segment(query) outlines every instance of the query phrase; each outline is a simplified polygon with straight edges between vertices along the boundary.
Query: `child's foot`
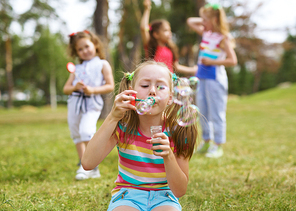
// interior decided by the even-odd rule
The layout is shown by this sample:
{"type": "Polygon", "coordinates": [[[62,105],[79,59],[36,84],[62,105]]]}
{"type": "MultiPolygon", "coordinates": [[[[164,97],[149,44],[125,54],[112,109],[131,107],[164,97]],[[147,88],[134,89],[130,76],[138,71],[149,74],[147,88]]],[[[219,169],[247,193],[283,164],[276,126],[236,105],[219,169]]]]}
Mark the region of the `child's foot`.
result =
{"type": "Polygon", "coordinates": [[[100,172],[97,166],[96,168],[90,171],[89,172],[89,178],[97,178],[101,177],[100,172]]]}
{"type": "Polygon", "coordinates": [[[222,156],[223,155],[223,151],[222,146],[221,146],[214,144],[208,149],[208,151],[205,156],[211,158],[218,158],[222,156]]]}
{"type": "Polygon", "coordinates": [[[76,174],[75,179],[78,180],[84,180],[89,178],[88,174],[89,175],[88,171],[84,170],[82,166],[80,165],[79,169],[76,171],[76,174]]]}
{"type": "Polygon", "coordinates": [[[202,154],[207,152],[210,146],[210,142],[209,141],[205,142],[205,141],[198,147],[197,152],[202,154]]]}
{"type": "Polygon", "coordinates": [[[99,170],[97,166],[95,169],[88,171],[84,170],[82,166],[80,165],[79,169],[76,172],[76,174],[75,179],[78,180],[83,180],[91,178],[99,178],[101,176],[99,170]]]}

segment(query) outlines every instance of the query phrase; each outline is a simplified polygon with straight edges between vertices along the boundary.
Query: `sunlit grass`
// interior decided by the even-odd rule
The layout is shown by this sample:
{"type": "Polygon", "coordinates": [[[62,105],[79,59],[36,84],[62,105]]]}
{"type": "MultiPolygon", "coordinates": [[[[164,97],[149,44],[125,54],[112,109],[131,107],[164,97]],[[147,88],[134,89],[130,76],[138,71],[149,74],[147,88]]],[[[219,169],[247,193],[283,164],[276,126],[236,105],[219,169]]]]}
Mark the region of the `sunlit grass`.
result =
{"type": "MultiPolygon", "coordinates": [[[[219,159],[209,159],[195,153],[190,162],[190,180],[187,193],[180,201],[185,211],[190,210],[296,210],[296,85],[289,88],[269,90],[255,95],[229,100],[227,114],[227,142],[224,147],[224,156],[219,159]]],[[[27,107],[20,109],[6,110],[0,108],[0,210],[106,210],[110,199],[110,193],[117,175],[117,155],[115,150],[100,164],[101,178],[84,181],[75,181],[74,177],[78,160],[75,147],[70,138],[66,117],[66,107],[59,107],[55,112],[48,108],[38,108],[27,107]]]]}

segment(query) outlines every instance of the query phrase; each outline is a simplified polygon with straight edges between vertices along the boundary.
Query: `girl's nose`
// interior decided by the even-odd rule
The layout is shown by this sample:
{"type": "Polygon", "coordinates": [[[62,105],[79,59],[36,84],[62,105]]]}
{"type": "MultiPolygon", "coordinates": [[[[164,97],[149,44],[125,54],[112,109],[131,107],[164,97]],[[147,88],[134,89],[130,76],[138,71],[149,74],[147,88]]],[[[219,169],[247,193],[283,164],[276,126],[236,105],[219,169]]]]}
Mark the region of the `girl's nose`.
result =
{"type": "Polygon", "coordinates": [[[155,86],[151,86],[151,88],[149,92],[149,96],[156,96],[156,87],[155,86]]]}

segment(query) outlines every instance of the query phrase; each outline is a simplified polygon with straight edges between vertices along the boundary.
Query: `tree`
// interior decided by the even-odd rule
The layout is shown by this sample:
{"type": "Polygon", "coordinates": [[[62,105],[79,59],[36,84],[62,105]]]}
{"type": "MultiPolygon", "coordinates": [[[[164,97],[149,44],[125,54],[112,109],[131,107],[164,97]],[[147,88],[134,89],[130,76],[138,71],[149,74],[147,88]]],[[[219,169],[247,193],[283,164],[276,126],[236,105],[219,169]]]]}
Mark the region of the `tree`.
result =
{"type": "MultiPolygon", "coordinates": [[[[97,4],[93,15],[93,22],[92,24],[94,28],[96,33],[100,38],[105,45],[105,53],[108,61],[112,60],[109,51],[109,38],[108,29],[109,23],[108,12],[109,8],[108,1],[106,0],[96,0],[97,4]]],[[[103,94],[102,97],[104,102],[104,106],[101,113],[100,118],[103,118],[108,117],[107,116],[110,111],[112,107],[112,98],[111,94],[103,94]]],[[[79,0],[82,2],[86,2],[90,0],[88,0],[79,0]]]]}
{"type": "Polygon", "coordinates": [[[141,61],[141,46],[140,23],[142,14],[140,9],[142,6],[142,2],[135,0],[123,0],[121,5],[122,9],[122,17],[118,27],[120,27],[118,37],[119,37],[118,50],[119,58],[122,65],[126,70],[131,71],[134,69],[135,65],[141,61]]]}
{"type": "Polygon", "coordinates": [[[194,1],[190,0],[186,0],[180,1],[176,0],[172,0],[171,5],[171,9],[169,17],[169,21],[172,27],[172,31],[175,36],[177,46],[178,44],[180,55],[180,62],[188,66],[193,66],[196,62],[197,52],[194,52],[193,47],[195,44],[199,44],[202,38],[194,32],[190,31],[186,23],[187,18],[195,16],[195,17],[199,17],[199,9],[205,4],[205,0],[198,0],[194,1]]]}
{"type": "Polygon", "coordinates": [[[9,96],[8,100],[7,107],[10,108],[12,107],[13,95],[12,97],[14,84],[13,83],[12,70],[13,66],[12,65],[12,52],[11,41],[10,26],[13,20],[15,15],[11,6],[8,0],[1,0],[0,3],[0,18],[1,22],[0,27],[0,33],[1,37],[5,42],[5,57],[6,67],[5,67],[7,79],[8,91],[8,96],[9,96]]]}
{"type": "Polygon", "coordinates": [[[263,40],[257,37],[254,32],[257,26],[252,20],[252,16],[264,5],[261,3],[258,4],[255,10],[251,11],[246,10],[248,2],[244,1],[243,3],[240,2],[232,5],[226,8],[226,12],[230,18],[230,25],[236,41],[237,46],[235,50],[238,58],[238,64],[241,68],[251,61],[255,62],[255,68],[253,72],[254,80],[252,93],[256,92],[259,90],[261,78],[264,72],[273,72],[277,71],[278,66],[278,62],[273,57],[268,55],[268,52],[276,47],[272,44],[267,43],[263,40]],[[241,14],[237,15],[235,14],[235,10],[240,10],[241,14]]]}
{"type": "Polygon", "coordinates": [[[278,81],[276,82],[280,83],[289,81],[290,82],[296,82],[296,36],[289,35],[287,39],[284,43],[283,45],[284,49],[284,52],[281,61],[281,65],[279,69],[279,71],[277,75],[278,81]]]}
{"type": "MultiPolygon", "coordinates": [[[[30,9],[24,13],[20,15],[19,22],[23,27],[28,21],[34,21],[35,23],[35,37],[32,38],[34,39],[38,38],[38,34],[39,36],[43,29],[43,25],[47,25],[47,29],[49,26],[49,22],[53,20],[54,20],[63,24],[64,24],[59,17],[52,6],[50,6],[49,2],[53,2],[58,0],[44,0],[46,1],[38,0],[33,0],[33,2],[30,9]]],[[[49,85],[50,89],[50,99],[51,109],[55,109],[57,105],[56,96],[56,74],[55,69],[51,68],[49,68],[50,81],[49,85]]],[[[49,54],[53,54],[55,52],[54,51],[51,47],[51,43],[48,43],[47,48],[49,54]]],[[[50,61],[51,60],[48,60],[48,63],[49,67],[54,67],[53,66],[53,64],[54,60],[50,61]]],[[[50,33],[49,29],[47,32],[50,33]]],[[[48,59],[52,58],[48,57],[48,59]]]]}
{"type": "Polygon", "coordinates": [[[43,90],[44,92],[46,102],[48,103],[53,100],[51,99],[53,91],[57,95],[62,95],[63,86],[69,75],[69,74],[66,70],[65,64],[67,63],[68,59],[67,55],[65,50],[67,46],[65,44],[61,34],[52,34],[46,26],[41,29],[39,38],[35,40],[33,44],[28,46],[18,47],[18,51],[14,53],[15,60],[19,61],[15,65],[14,77],[16,81],[16,86],[23,90],[28,90],[32,93],[39,89],[43,90]],[[51,90],[50,91],[51,87],[57,88],[55,90],[51,90]]]}
{"type": "MultiPolygon", "coordinates": [[[[105,45],[105,52],[107,57],[107,61],[111,59],[109,51],[109,41],[108,28],[109,24],[108,11],[109,8],[107,0],[97,0],[97,3],[95,11],[93,17],[93,23],[96,33],[98,34],[105,45]]],[[[101,113],[100,118],[106,118],[110,111],[111,111],[112,105],[112,98],[111,94],[103,94],[102,97],[104,101],[104,106],[101,113]]]]}

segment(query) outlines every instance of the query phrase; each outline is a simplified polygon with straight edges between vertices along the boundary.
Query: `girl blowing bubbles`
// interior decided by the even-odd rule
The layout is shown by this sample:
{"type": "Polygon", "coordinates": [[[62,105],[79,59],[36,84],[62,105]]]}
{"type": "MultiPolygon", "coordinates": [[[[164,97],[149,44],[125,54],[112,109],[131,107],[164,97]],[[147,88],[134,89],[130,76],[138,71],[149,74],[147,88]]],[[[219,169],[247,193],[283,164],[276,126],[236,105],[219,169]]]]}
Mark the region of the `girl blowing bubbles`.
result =
{"type": "Polygon", "coordinates": [[[172,75],[168,68],[162,63],[158,63],[154,61],[147,61],[137,67],[133,73],[125,75],[122,79],[119,89],[119,93],[115,98],[113,108],[99,129],[90,141],[82,159],[82,164],[85,169],[92,169],[103,161],[116,145],[119,158],[118,167],[119,173],[115,182],[116,186],[112,191],[112,197],[108,210],[121,210],[125,209],[132,210],[182,210],[177,198],[183,196],[186,192],[188,181],[189,158],[191,158],[197,136],[197,124],[186,127],[182,127],[177,124],[176,118],[176,114],[180,106],[176,104],[172,104],[172,96],[173,84],[172,75]],[[155,103],[150,111],[143,115],[138,115],[135,106],[130,103],[136,99],[132,94],[136,94],[137,99],[145,99],[152,96],[155,100],[155,103]],[[162,125],[162,132],[154,135],[151,140],[150,126],[162,125]],[[157,142],[161,145],[152,146],[157,142]]]}
{"type": "Polygon", "coordinates": [[[196,75],[200,80],[200,85],[199,90],[197,93],[197,104],[201,113],[206,119],[206,121],[201,121],[204,142],[200,147],[198,151],[201,153],[206,153],[206,157],[219,157],[223,155],[223,151],[221,145],[226,142],[226,109],[228,90],[228,81],[225,66],[229,67],[237,65],[237,58],[233,48],[234,46],[234,42],[229,33],[228,25],[225,13],[222,7],[217,4],[208,4],[203,7],[200,10],[201,17],[192,17],[187,19],[187,25],[203,37],[200,46],[200,50],[198,60],[198,71],[196,75]],[[210,148],[210,140],[214,140],[215,144],[210,148]]]}
{"type": "Polygon", "coordinates": [[[197,66],[191,67],[187,67],[179,64],[178,59],[178,49],[171,39],[172,38],[172,34],[170,25],[168,21],[161,19],[152,21],[149,26],[149,21],[151,6],[151,0],[144,0],[144,10],[140,25],[143,44],[145,49],[146,59],[153,59],[158,62],[164,62],[173,74],[174,71],[185,74],[194,75],[197,70],[197,66]]]}
{"type": "MultiPolygon", "coordinates": [[[[100,94],[105,94],[114,90],[114,83],[111,66],[106,60],[102,60],[105,58],[103,51],[103,46],[98,37],[92,33],[86,30],[81,32],[73,33],[70,35],[70,44],[69,42],[70,55],[74,58],[78,57],[80,62],[76,67],[75,75],[71,73],[63,89],[65,94],[69,95],[68,104],[68,123],[71,135],[77,150],[80,161],[81,160],[88,142],[92,137],[96,131],[96,127],[97,121],[101,113],[103,106],[103,100],[100,94]]],[[[76,177],[77,180],[100,177],[100,173],[97,167],[95,167],[90,171],[85,171],[80,164],[76,177]]]]}

